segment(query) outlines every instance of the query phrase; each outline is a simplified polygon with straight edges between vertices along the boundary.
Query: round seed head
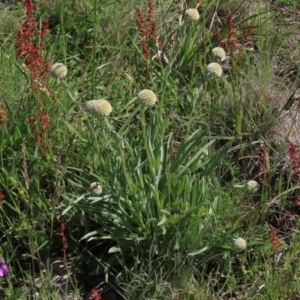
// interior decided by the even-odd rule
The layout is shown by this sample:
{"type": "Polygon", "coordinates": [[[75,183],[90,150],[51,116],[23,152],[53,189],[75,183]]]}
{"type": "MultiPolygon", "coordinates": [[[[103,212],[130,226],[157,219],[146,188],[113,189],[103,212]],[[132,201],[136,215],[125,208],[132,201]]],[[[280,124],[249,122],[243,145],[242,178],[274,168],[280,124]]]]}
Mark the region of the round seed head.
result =
{"type": "Polygon", "coordinates": [[[22,189],[21,188],[18,192],[19,196],[23,196],[25,193],[26,192],[22,189]]]}
{"type": "Polygon", "coordinates": [[[61,79],[62,78],[66,77],[68,72],[67,68],[64,64],[60,63],[56,63],[52,65],[50,70],[51,74],[53,77],[61,79]]]}
{"type": "Polygon", "coordinates": [[[233,246],[237,252],[241,252],[241,251],[245,250],[246,246],[246,241],[242,238],[238,237],[240,238],[234,239],[233,244],[233,246]]]}
{"type": "Polygon", "coordinates": [[[94,182],[90,184],[90,194],[93,196],[100,196],[102,193],[102,189],[101,185],[97,182],[94,182]]]}
{"type": "Polygon", "coordinates": [[[212,53],[218,58],[222,61],[226,59],[226,54],[224,49],[220,47],[216,47],[212,49],[212,53]]]}
{"type": "Polygon", "coordinates": [[[85,107],[85,111],[95,116],[109,116],[112,111],[112,107],[110,103],[106,100],[102,99],[98,100],[92,100],[87,102],[85,107]]]}
{"type": "Polygon", "coordinates": [[[222,68],[220,64],[216,63],[211,63],[207,65],[207,72],[214,75],[219,76],[221,76],[223,71],[222,72],[222,68]]]}
{"type": "Polygon", "coordinates": [[[157,99],[156,95],[153,91],[148,89],[145,89],[140,92],[139,91],[138,97],[142,102],[144,105],[148,106],[152,106],[156,103],[157,99]]]}
{"type": "Polygon", "coordinates": [[[187,9],[186,12],[186,14],[188,17],[194,21],[198,20],[200,16],[199,17],[199,13],[197,9],[189,8],[191,9],[187,9]]]}
{"type": "Polygon", "coordinates": [[[257,181],[253,180],[249,180],[246,184],[248,191],[252,193],[256,193],[258,191],[259,187],[259,185],[257,181]]]}

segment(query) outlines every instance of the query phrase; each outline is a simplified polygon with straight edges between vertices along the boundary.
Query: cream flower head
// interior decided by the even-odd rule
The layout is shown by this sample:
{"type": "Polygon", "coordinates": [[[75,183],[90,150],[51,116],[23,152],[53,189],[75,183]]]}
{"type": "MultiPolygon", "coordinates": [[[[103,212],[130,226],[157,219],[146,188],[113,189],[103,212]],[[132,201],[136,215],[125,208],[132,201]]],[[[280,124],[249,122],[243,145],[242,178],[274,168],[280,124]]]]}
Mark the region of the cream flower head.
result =
{"type": "Polygon", "coordinates": [[[209,73],[217,76],[221,76],[223,71],[221,65],[217,63],[211,63],[207,65],[207,72],[209,73]]]}
{"type": "Polygon", "coordinates": [[[212,49],[212,51],[213,55],[220,59],[222,61],[226,59],[226,54],[224,49],[220,47],[216,47],[212,49]]]}
{"type": "Polygon", "coordinates": [[[259,185],[257,181],[253,180],[249,180],[246,184],[246,186],[249,192],[254,193],[256,193],[258,191],[259,187],[259,185]]]}
{"type": "Polygon", "coordinates": [[[112,111],[112,107],[110,103],[106,100],[102,99],[98,100],[92,100],[87,102],[85,107],[85,111],[95,116],[109,116],[112,111]]]}
{"type": "Polygon", "coordinates": [[[140,92],[139,91],[138,97],[142,102],[144,105],[152,107],[156,103],[157,99],[156,95],[153,91],[148,89],[145,89],[140,92]]]}
{"type": "Polygon", "coordinates": [[[186,14],[188,17],[194,21],[198,20],[200,16],[199,17],[199,13],[197,9],[189,8],[191,9],[187,9],[186,12],[186,14]]]}
{"type": "Polygon", "coordinates": [[[237,252],[241,252],[241,251],[245,250],[246,246],[246,242],[243,238],[239,237],[240,238],[234,239],[233,244],[233,246],[237,252]]]}
{"type": "Polygon", "coordinates": [[[90,189],[89,187],[90,193],[93,196],[100,196],[102,193],[102,189],[101,185],[97,182],[94,182],[90,184],[90,189]]]}
{"type": "Polygon", "coordinates": [[[67,68],[64,64],[60,63],[56,63],[52,65],[50,71],[52,76],[60,79],[66,77],[68,72],[67,68]]]}

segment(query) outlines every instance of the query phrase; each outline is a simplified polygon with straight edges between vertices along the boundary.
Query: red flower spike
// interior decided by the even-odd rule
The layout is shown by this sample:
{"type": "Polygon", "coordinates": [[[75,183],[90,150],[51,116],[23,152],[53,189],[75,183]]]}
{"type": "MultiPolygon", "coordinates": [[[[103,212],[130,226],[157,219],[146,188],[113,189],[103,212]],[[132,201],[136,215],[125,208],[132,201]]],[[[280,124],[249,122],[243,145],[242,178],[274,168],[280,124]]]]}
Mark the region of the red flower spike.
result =
{"type": "Polygon", "coordinates": [[[94,300],[102,300],[102,298],[101,293],[100,295],[96,289],[92,289],[91,292],[91,299],[94,300]]]}
{"type": "Polygon", "coordinates": [[[151,39],[155,42],[159,49],[163,49],[163,45],[159,42],[158,38],[157,29],[157,25],[155,19],[155,12],[153,4],[151,0],[147,0],[148,13],[146,19],[138,6],[135,7],[136,15],[136,21],[137,29],[140,34],[142,38],[141,42],[142,50],[146,58],[150,57],[149,43],[149,39],[151,39]]]}
{"type": "Polygon", "coordinates": [[[247,31],[243,39],[243,47],[244,49],[247,45],[249,37],[253,29],[253,26],[250,26],[247,30],[247,31]]]}
{"type": "Polygon", "coordinates": [[[287,211],[282,215],[281,220],[282,221],[283,221],[290,218],[292,216],[291,212],[287,211]]]}
{"type": "MultiPolygon", "coordinates": [[[[18,57],[24,62],[25,67],[31,78],[31,88],[34,92],[39,104],[42,99],[41,93],[36,93],[41,90],[54,99],[56,98],[56,95],[47,89],[49,73],[50,73],[50,62],[44,60],[42,56],[45,45],[45,38],[48,33],[48,20],[43,20],[39,29],[39,23],[36,17],[33,2],[30,0],[24,0],[23,2],[26,12],[26,18],[25,20],[17,32],[17,43],[16,48],[18,57]]],[[[48,148],[44,140],[44,135],[48,133],[49,124],[51,119],[48,113],[40,112],[38,121],[32,115],[27,119],[35,136],[39,143],[41,154],[44,155],[43,148],[48,148]]],[[[39,110],[41,110],[40,106],[39,110]]]]}
{"type": "Polygon", "coordinates": [[[5,197],[3,193],[3,191],[0,187],[0,203],[1,205],[6,202],[5,199],[5,197]]]}
{"type": "Polygon", "coordinates": [[[58,235],[61,237],[63,243],[63,247],[61,249],[62,252],[65,253],[66,253],[67,249],[68,249],[68,245],[67,238],[65,236],[65,230],[66,230],[64,218],[61,215],[60,218],[60,230],[58,235]]]}
{"type": "Polygon", "coordinates": [[[24,5],[26,9],[27,13],[27,15],[33,15],[34,13],[34,8],[33,3],[29,0],[24,0],[24,5]]]}
{"type": "Polygon", "coordinates": [[[297,182],[300,183],[300,164],[299,155],[297,151],[297,149],[294,143],[290,142],[289,145],[289,154],[291,165],[292,170],[294,171],[297,178],[297,182]]]}
{"type": "Polygon", "coordinates": [[[299,156],[295,145],[294,143],[290,142],[289,145],[289,153],[291,164],[292,170],[298,170],[298,169],[300,166],[299,156]]]}
{"type": "Polygon", "coordinates": [[[28,121],[30,125],[34,125],[35,123],[35,118],[33,116],[29,116],[28,119],[28,121]]]}
{"type": "Polygon", "coordinates": [[[21,26],[17,33],[17,37],[18,39],[16,47],[18,57],[23,60],[27,70],[31,75],[33,81],[38,80],[40,81],[42,86],[45,87],[48,79],[49,70],[48,65],[50,63],[44,63],[42,55],[42,50],[44,49],[45,41],[45,37],[48,33],[48,21],[43,19],[40,31],[38,28],[38,23],[35,16],[34,6],[31,0],[26,0],[23,2],[26,10],[27,18],[21,26]]]}
{"type": "Polygon", "coordinates": [[[267,160],[267,153],[268,149],[266,145],[264,144],[262,147],[261,157],[260,158],[262,166],[260,169],[260,173],[264,174],[263,175],[263,182],[264,186],[268,186],[270,183],[269,165],[268,161],[267,160]]]}
{"type": "Polygon", "coordinates": [[[269,236],[271,243],[276,251],[280,250],[280,241],[278,237],[277,238],[277,233],[275,229],[272,226],[269,231],[269,236]]]}
{"type": "Polygon", "coordinates": [[[239,66],[234,64],[234,70],[239,70],[240,68],[238,67],[243,66],[243,65],[245,61],[245,56],[241,53],[245,48],[247,46],[248,40],[253,28],[252,26],[249,27],[246,32],[243,38],[242,39],[241,46],[238,46],[237,37],[238,30],[234,27],[233,22],[234,16],[233,12],[230,12],[227,19],[227,39],[223,40],[220,35],[220,31],[216,28],[215,33],[216,39],[219,45],[224,48],[224,49],[228,54],[231,58],[238,57],[239,61],[238,60],[239,66]]]}

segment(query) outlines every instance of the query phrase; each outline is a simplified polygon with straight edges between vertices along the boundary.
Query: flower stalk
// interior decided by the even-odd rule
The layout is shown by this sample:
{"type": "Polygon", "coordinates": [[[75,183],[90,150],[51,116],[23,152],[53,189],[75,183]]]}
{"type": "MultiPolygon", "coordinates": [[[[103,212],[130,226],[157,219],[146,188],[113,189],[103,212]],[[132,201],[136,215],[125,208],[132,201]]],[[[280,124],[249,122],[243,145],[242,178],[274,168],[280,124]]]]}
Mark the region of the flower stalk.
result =
{"type": "Polygon", "coordinates": [[[63,246],[61,249],[61,250],[63,253],[65,255],[68,248],[68,244],[67,239],[65,235],[65,231],[66,229],[65,225],[65,221],[63,217],[64,216],[60,216],[60,230],[58,235],[60,236],[62,240],[63,246]]]}
{"type": "Polygon", "coordinates": [[[260,155],[261,165],[260,172],[263,176],[263,184],[265,187],[269,186],[270,182],[269,164],[268,159],[268,155],[267,151],[268,151],[267,145],[264,144],[262,147],[261,156],[260,155]]]}
{"type": "Polygon", "coordinates": [[[150,48],[149,44],[151,40],[156,44],[159,50],[163,50],[163,46],[160,42],[158,38],[157,29],[157,24],[155,18],[155,12],[153,4],[151,0],[147,0],[147,2],[148,12],[147,17],[145,17],[138,6],[135,7],[136,15],[136,21],[137,29],[140,34],[142,39],[141,40],[142,51],[144,54],[145,58],[150,58],[150,48]]]}
{"type": "Polygon", "coordinates": [[[50,69],[50,63],[44,60],[42,54],[45,44],[45,38],[48,33],[48,20],[43,20],[40,28],[38,28],[38,24],[35,13],[34,6],[31,0],[25,0],[24,3],[27,18],[21,26],[17,33],[17,39],[18,37],[16,48],[18,57],[23,60],[26,69],[30,74],[31,78],[33,82],[33,87],[38,89],[39,85],[43,88],[47,87],[48,78],[50,69]]]}

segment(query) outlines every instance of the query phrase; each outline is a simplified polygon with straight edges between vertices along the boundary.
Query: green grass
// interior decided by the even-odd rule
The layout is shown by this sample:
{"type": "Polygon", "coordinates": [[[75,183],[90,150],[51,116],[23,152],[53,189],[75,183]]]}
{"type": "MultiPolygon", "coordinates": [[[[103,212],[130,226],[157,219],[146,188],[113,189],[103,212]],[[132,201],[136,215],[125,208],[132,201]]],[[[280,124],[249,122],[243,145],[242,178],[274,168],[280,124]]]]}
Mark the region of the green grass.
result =
{"type": "MultiPolygon", "coordinates": [[[[60,258],[69,279],[68,286],[80,299],[103,282],[104,290],[100,289],[103,299],[111,299],[113,293],[124,299],[180,299],[185,300],[208,299],[297,299],[299,287],[298,257],[299,239],[299,205],[295,202],[299,197],[298,158],[287,151],[293,141],[282,120],[282,107],[297,89],[299,54],[297,39],[299,35],[299,14],[280,11],[285,6],[298,10],[298,1],[251,1],[244,3],[234,0],[223,3],[216,1],[203,1],[199,7],[200,17],[195,21],[188,19],[184,10],[197,7],[195,2],[153,1],[157,37],[164,48],[159,48],[151,35],[146,41],[151,57],[145,56],[142,46],[142,37],[137,27],[134,1],[74,1],[50,0],[34,2],[39,27],[43,19],[49,19],[49,30],[42,53],[44,63],[64,63],[68,69],[68,76],[60,80],[50,76],[45,89],[41,77],[35,82],[16,50],[17,31],[27,18],[22,4],[4,4],[0,17],[0,102],[0,121],[6,113],[8,120],[0,124],[0,231],[1,235],[0,258],[4,258],[9,268],[9,274],[1,278],[0,299],[28,299],[38,292],[38,299],[66,299],[69,289],[53,285],[52,258],[60,258]],[[215,33],[218,27],[221,39],[229,43],[235,36],[237,45],[231,48],[233,55],[220,63],[213,55],[211,50],[219,44],[215,33]],[[94,99],[107,99],[114,109],[109,116],[92,116],[86,109],[86,103],[94,99]],[[144,89],[150,89],[158,96],[154,107],[144,106],[137,95],[144,89]],[[207,74],[206,66],[212,62],[219,62],[223,69],[222,77],[207,74]],[[245,250],[237,253],[232,243],[239,236],[248,242],[245,250]],[[104,190],[100,196],[95,196],[88,190],[91,182],[98,182],[104,190]],[[267,145],[267,170],[262,173],[263,161],[261,153],[263,143],[267,145]],[[247,180],[257,180],[260,189],[254,193],[246,188],[247,180]],[[273,226],[279,239],[279,250],[275,249],[269,233],[273,226]],[[228,20],[231,10],[234,14],[231,36],[228,20]],[[251,25],[252,29],[245,45],[245,36],[251,25]],[[43,118],[42,113],[50,118],[49,125],[43,118]],[[68,247],[65,253],[61,251],[65,242],[68,247]],[[272,129],[279,140],[272,138],[272,129]],[[66,263],[72,263],[73,268],[67,268],[66,263]]],[[[146,19],[148,9],[146,0],[138,4],[146,19]]],[[[297,121],[294,117],[288,130],[297,129],[297,121]]],[[[290,109],[295,112],[296,102],[290,109]]]]}

